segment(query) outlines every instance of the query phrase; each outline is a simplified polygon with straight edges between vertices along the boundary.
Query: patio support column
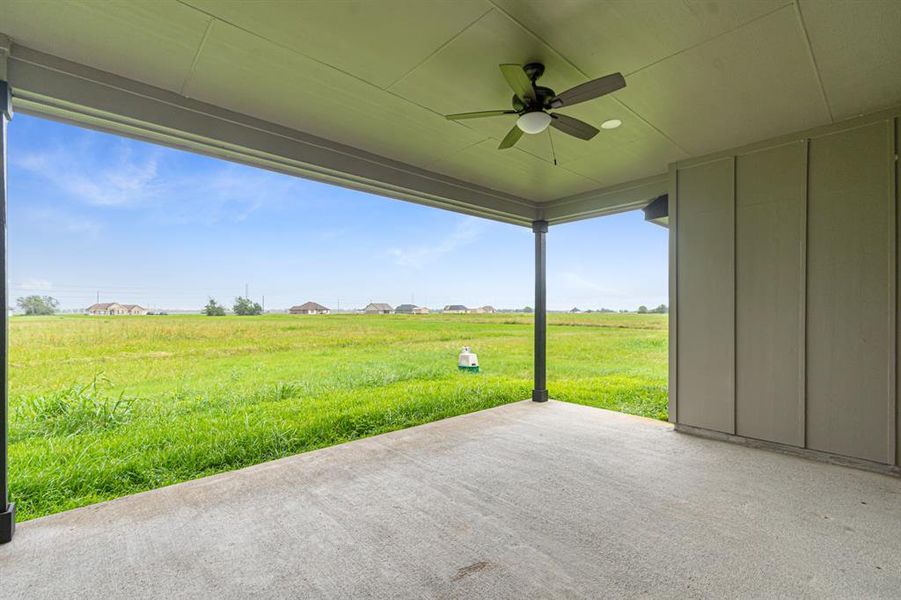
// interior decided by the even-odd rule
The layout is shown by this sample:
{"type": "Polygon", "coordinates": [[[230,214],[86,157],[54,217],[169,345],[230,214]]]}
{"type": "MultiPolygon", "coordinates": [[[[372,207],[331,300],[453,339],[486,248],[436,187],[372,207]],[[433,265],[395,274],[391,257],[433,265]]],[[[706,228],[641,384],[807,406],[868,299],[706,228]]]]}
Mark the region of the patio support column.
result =
{"type": "Polygon", "coordinates": [[[15,527],[15,505],[9,502],[8,485],[8,309],[9,303],[7,273],[7,125],[12,116],[11,92],[8,84],[5,80],[5,69],[6,49],[0,44],[0,122],[0,276],[2,280],[0,287],[0,301],[2,301],[2,316],[0,316],[0,351],[2,355],[0,362],[0,544],[11,541],[15,527]]]}
{"type": "Polygon", "coordinates": [[[535,237],[535,295],[534,318],[534,388],[532,394],[532,400],[536,402],[545,402],[549,399],[546,382],[546,344],[547,322],[546,299],[546,236],[548,229],[548,221],[538,220],[533,222],[532,227],[535,237]]]}

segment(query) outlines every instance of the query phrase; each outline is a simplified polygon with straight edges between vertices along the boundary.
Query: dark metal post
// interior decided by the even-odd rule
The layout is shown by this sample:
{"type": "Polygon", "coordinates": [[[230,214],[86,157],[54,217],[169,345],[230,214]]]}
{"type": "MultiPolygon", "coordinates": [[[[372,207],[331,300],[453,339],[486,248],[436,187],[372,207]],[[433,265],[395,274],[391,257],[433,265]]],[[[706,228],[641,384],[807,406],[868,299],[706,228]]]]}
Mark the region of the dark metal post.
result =
{"type": "Polygon", "coordinates": [[[0,363],[0,543],[6,543],[12,540],[15,527],[15,505],[9,502],[8,485],[8,308],[9,304],[7,274],[7,143],[7,125],[12,116],[11,92],[7,82],[0,80],[0,237],[0,254],[0,276],[2,280],[0,287],[0,301],[2,301],[2,317],[0,317],[0,349],[2,356],[0,363]]]}
{"type": "Polygon", "coordinates": [[[532,394],[532,400],[536,402],[545,402],[549,399],[546,382],[546,345],[547,323],[546,296],[546,234],[548,230],[548,223],[543,220],[533,221],[532,229],[535,235],[535,296],[534,319],[534,388],[532,394]]]}

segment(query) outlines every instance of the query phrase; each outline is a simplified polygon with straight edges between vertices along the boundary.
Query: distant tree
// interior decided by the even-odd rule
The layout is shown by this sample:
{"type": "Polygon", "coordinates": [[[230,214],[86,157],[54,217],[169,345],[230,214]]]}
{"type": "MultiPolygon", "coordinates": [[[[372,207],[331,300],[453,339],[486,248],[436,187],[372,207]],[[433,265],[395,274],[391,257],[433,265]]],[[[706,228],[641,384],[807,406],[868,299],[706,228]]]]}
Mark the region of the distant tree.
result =
{"type": "Polygon", "coordinates": [[[17,306],[24,311],[25,315],[51,315],[56,312],[59,304],[57,300],[49,296],[29,295],[31,296],[21,297],[17,299],[17,306]]]}
{"type": "Polygon", "coordinates": [[[236,315],[245,316],[259,315],[262,314],[262,306],[258,303],[254,302],[248,298],[242,297],[236,297],[233,307],[233,311],[236,315]]]}
{"type": "Polygon", "coordinates": [[[648,309],[646,306],[642,305],[640,307],[639,305],[637,312],[640,314],[646,314],[648,313],[648,309]]]}
{"type": "Polygon", "coordinates": [[[210,297],[209,301],[202,311],[206,316],[225,316],[225,308],[221,305],[214,299],[210,297]]]}
{"type": "Polygon", "coordinates": [[[532,313],[533,311],[532,307],[528,306],[527,306],[522,309],[523,314],[524,313],[532,313]]]}
{"type": "Polygon", "coordinates": [[[666,314],[668,311],[668,307],[664,304],[662,304],[653,309],[649,310],[650,313],[659,314],[666,314]]]}

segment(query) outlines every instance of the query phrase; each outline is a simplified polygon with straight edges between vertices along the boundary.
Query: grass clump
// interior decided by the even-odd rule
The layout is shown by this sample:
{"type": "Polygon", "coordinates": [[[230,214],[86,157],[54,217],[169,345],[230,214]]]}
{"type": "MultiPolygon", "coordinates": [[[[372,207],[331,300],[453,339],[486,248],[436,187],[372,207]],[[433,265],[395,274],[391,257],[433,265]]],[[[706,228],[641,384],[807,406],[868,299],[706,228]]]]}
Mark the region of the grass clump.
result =
{"type": "Polygon", "coordinates": [[[121,391],[117,396],[104,393],[102,387],[110,382],[101,374],[97,374],[86,384],[73,384],[58,390],[25,398],[18,402],[14,412],[10,443],[15,443],[22,439],[35,436],[45,437],[75,435],[96,433],[121,426],[131,421],[134,415],[134,399],[127,397],[121,391]]]}

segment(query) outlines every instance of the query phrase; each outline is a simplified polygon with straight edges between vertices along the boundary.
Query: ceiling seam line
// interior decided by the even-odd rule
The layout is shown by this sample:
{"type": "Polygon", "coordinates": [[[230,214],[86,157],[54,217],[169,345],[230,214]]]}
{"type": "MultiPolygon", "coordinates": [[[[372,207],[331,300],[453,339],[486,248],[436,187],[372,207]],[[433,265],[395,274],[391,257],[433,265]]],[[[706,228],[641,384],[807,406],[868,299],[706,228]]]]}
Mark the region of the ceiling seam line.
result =
{"type": "Polygon", "coordinates": [[[438,164],[457,154],[479,145],[489,140],[494,139],[489,136],[488,137],[484,137],[475,142],[470,143],[455,151],[434,159],[426,163],[425,164],[424,169],[429,169],[433,166],[438,164]]]}
{"type": "Polygon", "coordinates": [[[292,54],[302,57],[319,65],[326,67],[351,78],[365,85],[381,91],[386,91],[379,86],[352,73],[306,54],[235,23],[199,8],[195,7],[186,0],[176,0],[181,4],[204,15],[219,21],[255,38],[263,41],[292,54]]]}
{"type": "Polygon", "coordinates": [[[215,19],[214,17],[210,17],[200,41],[187,74],[184,79],[179,89],[179,95],[185,96],[185,91],[190,81],[194,74],[201,55],[211,32],[215,19]]]}
{"type": "MultiPolygon", "coordinates": [[[[552,161],[530,151],[516,146],[515,145],[512,149],[520,152],[526,155],[551,165],[555,168],[565,171],[574,176],[602,185],[602,182],[598,181],[591,177],[569,169],[563,162],[553,163],[552,161]]],[[[498,141],[494,138],[489,136],[491,140],[498,141]]],[[[571,163],[575,161],[567,161],[571,163]]],[[[546,201],[548,202],[554,201],[552,200],[546,201]]],[[[543,201],[541,204],[545,204],[543,201]]]]}
{"type": "Polygon", "coordinates": [[[830,123],[835,123],[833,112],[830,104],[812,46],[810,38],[800,5],[799,0],[794,0],[793,4],[795,9],[795,13],[801,28],[809,58],[818,84],[823,101],[830,119],[830,123]]]}
{"type": "MultiPolygon", "coordinates": [[[[794,0],[793,2],[785,4],[777,8],[748,21],[736,27],[676,53],[629,73],[630,76],[678,55],[699,47],[743,28],[758,21],[768,17],[793,5],[797,7],[794,0]]],[[[672,142],[678,148],[690,157],[693,153],[676,142],[668,135],[645,119],[634,109],[627,104],[624,100],[611,96],[614,101],[620,104],[638,117],[649,126],[672,142]]],[[[830,118],[830,122],[834,122],[832,119],[832,114],[825,97],[825,92],[820,81],[818,72],[815,67],[815,72],[823,95],[830,118]]]]}
{"type": "MultiPolygon", "coordinates": [[[[494,0],[489,0],[495,7],[511,21],[542,44],[548,48],[564,62],[587,79],[591,79],[591,75],[588,74],[571,60],[559,51],[556,48],[503,9],[495,4],[494,0]]],[[[625,108],[642,122],[686,154],[691,155],[689,151],[664,132],[652,124],[645,118],[622,101],[617,99],[614,94],[608,96],[625,108]]],[[[778,9],[786,8],[787,4],[778,9]]]]}
{"type": "Polygon", "coordinates": [[[619,104],[636,117],[642,122],[687,155],[691,156],[692,154],[689,150],[676,141],[669,135],[648,120],[624,101],[611,95],[610,98],[615,102],[619,104]]]}
{"type": "Polygon", "coordinates": [[[415,106],[437,116],[444,118],[444,115],[436,111],[397,94],[386,88],[381,87],[350,72],[310,56],[306,54],[239,25],[210,13],[194,6],[186,0],[176,0],[181,4],[204,15],[230,26],[246,34],[263,41],[286,52],[310,61],[348,77],[364,85],[385,93],[410,105],[415,106]]]}
{"type": "Polygon", "coordinates": [[[449,38],[437,48],[431,52],[424,58],[384,88],[386,91],[390,91],[393,87],[407,78],[411,74],[445,48],[478,23],[495,10],[494,8],[490,8],[449,38]]]}
{"type": "Polygon", "coordinates": [[[745,27],[770,16],[792,5],[792,1],[787,3],[765,13],[744,22],[726,31],[720,33],[654,61],[625,74],[626,77],[634,75],[672,58],[700,47],[722,37],[733,33],[745,27]]]}

